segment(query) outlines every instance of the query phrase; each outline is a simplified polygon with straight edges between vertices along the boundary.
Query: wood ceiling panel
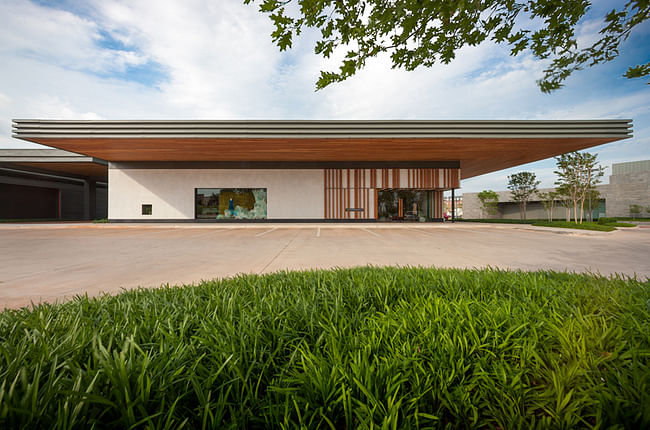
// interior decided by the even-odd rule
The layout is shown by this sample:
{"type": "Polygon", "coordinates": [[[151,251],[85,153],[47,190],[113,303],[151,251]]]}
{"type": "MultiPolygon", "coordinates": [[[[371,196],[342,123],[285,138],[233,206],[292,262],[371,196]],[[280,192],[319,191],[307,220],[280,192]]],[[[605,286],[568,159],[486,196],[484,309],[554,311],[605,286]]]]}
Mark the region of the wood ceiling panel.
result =
{"type": "Polygon", "coordinates": [[[344,139],[322,138],[296,139],[248,138],[164,138],[127,138],[33,138],[27,139],[37,143],[110,161],[120,162],[137,161],[460,161],[463,179],[577,150],[615,141],[619,138],[461,138],[348,138],[344,139]]]}

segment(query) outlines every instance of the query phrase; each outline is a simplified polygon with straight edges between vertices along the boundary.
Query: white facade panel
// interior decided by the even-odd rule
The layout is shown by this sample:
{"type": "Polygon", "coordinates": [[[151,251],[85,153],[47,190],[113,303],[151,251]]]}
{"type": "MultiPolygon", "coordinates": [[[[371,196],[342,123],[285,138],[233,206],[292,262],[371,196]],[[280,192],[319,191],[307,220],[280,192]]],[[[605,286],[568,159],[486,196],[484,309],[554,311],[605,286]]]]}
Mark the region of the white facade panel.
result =
{"type": "Polygon", "coordinates": [[[195,188],[267,188],[267,209],[268,219],[322,219],[324,215],[324,173],[321,169],[298,170],[248,169],[136,169],[113,167],[109,169],[109,219],[117,220],[124,219],[142,220],[169,219],[195,219],[195,188]],[[152,204],[152,215],[142,215],[142,204],[152,204]]]}
{"type": "Polygon", "coordinates": [[[400,177],[399,182],[400,180],[400,185],[403,187],[407,187],[409,182],[408,183],[409,175],[409,169],[399,169],[399,173],[400,177]]]}

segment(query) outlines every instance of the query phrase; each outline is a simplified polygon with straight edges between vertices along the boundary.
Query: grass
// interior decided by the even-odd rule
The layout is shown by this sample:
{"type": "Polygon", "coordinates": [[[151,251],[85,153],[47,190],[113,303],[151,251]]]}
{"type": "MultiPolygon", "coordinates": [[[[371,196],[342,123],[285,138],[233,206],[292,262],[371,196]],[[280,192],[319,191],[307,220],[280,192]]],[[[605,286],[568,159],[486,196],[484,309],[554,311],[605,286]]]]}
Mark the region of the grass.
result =
{"type": "Polygon", "coordinates": [[[532,224],[533,226],[552,227],[562,228],[577,229],[585,230],[602,231],[608,232],[616,230],[615,226],[611,224],[600,224],[592,222],[585,222],[578,224],[572,221],[569,222],[565,221],[539,221],[532,224]]]}
{"type": "Polygon", "coordinates": [[[620,221],[633,222],[637,221],[638,222],[650,222],[650,218],[648,217],[638,217],[634,218],[630,217],[616,217],[615,219],[620,221]]]}
{"type": "Polygon", "coordinates": [[[562,228],[577,229],[609,232],[616,230],[616,227],[636,227],[636,225],[630,223],[612,222],[604,223],[606,224],[595,222],[585,222],[578,224],[572,221],[569,222],[565,221],[538,221],[532,224],[534,226],[553,227],[562,228]]]}
{"type": "Polygon", "coordinates": [[[630,227],[636,227],[637,225],[632,223],[622,222],[615,222],[611,223],[607,223],[606,225],[610,226],[619,227],[625,227],[623,228],[630,227]]]}
{"type": "Polygon", "coordinates": [[[551,221],[536,219],[525,220],[507,219],[467,219],[461,221],[472,222],[491,223],[514,224],[527,224],[535,226],[549,227],[566,228],[609,232],[616,230],[616,227],[635,227],[636,224],[618,222],[612,217],[612,221],[605,224],[594,222],[589,222],[583,221],[580,225],[572,221],[551,221]]]}
{"type": "Polygon", "coordinates": [[[457,218],[456,221],[465,222],[491,223],[515,224],[532,224],[536,222],[543,221],[539,219],[523,220],[515,219],[467,219],[457,218]]]}
{"type": "Polygon", "coordinates": [[[168,287],[152,290],[136,290],[98,298],[81,297],[59,305],[41,304],[31,309],[7,310],[0,315],[0,428],[10,428],[386,428],[649,428],[650,416],[650,281],[552,272],[508,272],[496,270],[444,270],[417,268],[358,268],[349,270],[289,272],[205,282],[195,287],[168,287]]]}

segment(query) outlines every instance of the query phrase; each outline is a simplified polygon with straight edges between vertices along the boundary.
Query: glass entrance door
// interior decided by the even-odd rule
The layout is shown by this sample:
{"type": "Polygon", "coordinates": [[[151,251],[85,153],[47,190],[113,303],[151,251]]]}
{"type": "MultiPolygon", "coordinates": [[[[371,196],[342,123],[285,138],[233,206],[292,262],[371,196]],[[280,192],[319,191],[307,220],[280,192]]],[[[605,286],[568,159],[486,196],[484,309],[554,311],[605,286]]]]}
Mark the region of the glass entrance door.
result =
{"type": "Polygon", "coordinates": [[[378,202],[378,221],[425,221],[431,219],[431,191],[400,189],[378,190],[377,200],[378,202]]]}

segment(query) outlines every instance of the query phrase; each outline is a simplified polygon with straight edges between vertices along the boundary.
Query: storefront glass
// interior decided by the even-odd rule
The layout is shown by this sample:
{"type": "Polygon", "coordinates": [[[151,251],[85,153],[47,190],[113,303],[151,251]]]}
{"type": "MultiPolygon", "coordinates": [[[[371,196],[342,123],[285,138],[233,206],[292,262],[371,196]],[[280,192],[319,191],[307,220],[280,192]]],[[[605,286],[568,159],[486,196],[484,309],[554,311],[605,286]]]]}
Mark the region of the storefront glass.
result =
{"type": "Polygon", "coordinates": [[[432,200],[430,191],[419,191],[403,189],[394,189],[390,190],[378,190],[378,221],[418,221],[423,222],[431,218],[431,212],[430,208],[432,200]]]}
{"type": "Polygon", "coordinates": [[[198,188],[195,190],[196,212],[196,219],[267,219],[267,188],[198,188]]]}

